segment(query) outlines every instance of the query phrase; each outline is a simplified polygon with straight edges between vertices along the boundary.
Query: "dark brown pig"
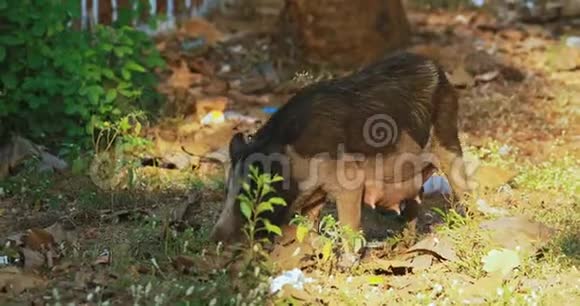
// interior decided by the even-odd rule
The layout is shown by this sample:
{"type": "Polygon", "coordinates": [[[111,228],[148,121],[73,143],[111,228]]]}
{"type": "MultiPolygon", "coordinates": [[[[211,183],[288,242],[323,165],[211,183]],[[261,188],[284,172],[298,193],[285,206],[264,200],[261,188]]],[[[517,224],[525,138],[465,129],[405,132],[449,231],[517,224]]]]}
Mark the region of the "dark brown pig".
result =
{"type": "MultiPolygon", "coordinates": [[[[354,229],[360,229],[361,209],[365,187],[373,189],[377,181],[393,184],[379,190],[389,193],[408,189],[402,185],[420,175],[429,163],[445,173],[457,198],[469,190],[457,126],[458,103],[456,94],[442,70],[431,60],[411,53],[401,52],[387,57],[349,76],[321,82],[305,87],[293,97],[261,127],[250,141],[246,141],[241,133],[233,136],[229,148],[231,165],[226,186],[227,192],[224,208],[211,234],[213,240],[227,242],[239,241],[243,222],[237,198],[243,182],[249,183],[247,174],[251,164],[263,172],[281,175],[285,181],[275,183],[273,196],[281,196],[289,205],[277,208],[266,216],[272,223],[280,226],[286,224],[295,212],[320,210],[318,206],[310,207],[311,198],[322,194],[327,195],[336,202],[339,222],[354,229]]],[[[420,184],[399,195],[382,194],[389,206],[401,198],[413,197],[413,190],[420,191],[420,184]]]]}

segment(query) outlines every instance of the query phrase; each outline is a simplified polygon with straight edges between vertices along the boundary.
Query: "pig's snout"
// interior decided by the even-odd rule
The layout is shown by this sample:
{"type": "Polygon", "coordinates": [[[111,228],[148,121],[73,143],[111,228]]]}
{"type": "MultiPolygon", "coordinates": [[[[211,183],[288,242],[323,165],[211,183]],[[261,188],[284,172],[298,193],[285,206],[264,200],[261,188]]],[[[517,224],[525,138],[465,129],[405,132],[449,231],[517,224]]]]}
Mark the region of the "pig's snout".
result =
{"type": "Polygon", "coordinates": [[[225,244],[238,242],[241,237],[242,224],[236,217],[231,207],[226,206],[226,208],[222,213],[216,224],[214,226],[210,234],[210,240],[213,242],[221,242],[225,244]]]}
{"type": "Polygon", "coordinates": [[[232,231],[226,227],[219,224],[216,224],[212,230],[212,231],[210,235],[210,241],[216,243],[220,242],[225,243],[229,243],[232,237],[231,233],[232,231]]]}

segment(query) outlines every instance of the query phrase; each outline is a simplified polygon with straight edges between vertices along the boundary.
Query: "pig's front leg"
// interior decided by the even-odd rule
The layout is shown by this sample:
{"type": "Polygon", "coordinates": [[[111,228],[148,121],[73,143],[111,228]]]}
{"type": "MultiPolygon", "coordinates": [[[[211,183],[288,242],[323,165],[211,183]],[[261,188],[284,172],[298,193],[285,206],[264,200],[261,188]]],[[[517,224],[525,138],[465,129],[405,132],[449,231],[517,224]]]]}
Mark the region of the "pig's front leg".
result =
{"type": "MultiPolygon", "coordinates": [[[[359,188],[353,190],[349,189],[346,189],[335,191],[333,195],[336,203],[338,214],[338,218],[341,225],[350,227],[352,230],[356,231],[360,230],[361,226],[362,200],[363,190],[364,188],[362,184],[359,188]]],[[[359,259],[359,255],[349,251],[341,254],[337,263],[338,267],[342,269],[349,269],[357,263],[359,259]]]]}

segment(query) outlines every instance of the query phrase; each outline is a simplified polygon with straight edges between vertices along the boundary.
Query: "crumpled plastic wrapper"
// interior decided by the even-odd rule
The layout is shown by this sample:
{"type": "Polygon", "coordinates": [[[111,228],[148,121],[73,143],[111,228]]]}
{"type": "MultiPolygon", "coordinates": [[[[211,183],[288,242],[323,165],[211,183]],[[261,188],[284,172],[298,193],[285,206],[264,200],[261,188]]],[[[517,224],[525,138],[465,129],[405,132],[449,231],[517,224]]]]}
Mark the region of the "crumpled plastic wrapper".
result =
{"type": "Polygon", "coordinates": [[[314,282],[314,279],[305,276],[303,272],[300,269],[296,268],[288,271],[285,271],[281,274],[272,280],[270,284],[270,292],[273,293],[277,292],[282,289],[286,285],[290,285],[296,289],[302,290],[305,284],[314,282]]]}

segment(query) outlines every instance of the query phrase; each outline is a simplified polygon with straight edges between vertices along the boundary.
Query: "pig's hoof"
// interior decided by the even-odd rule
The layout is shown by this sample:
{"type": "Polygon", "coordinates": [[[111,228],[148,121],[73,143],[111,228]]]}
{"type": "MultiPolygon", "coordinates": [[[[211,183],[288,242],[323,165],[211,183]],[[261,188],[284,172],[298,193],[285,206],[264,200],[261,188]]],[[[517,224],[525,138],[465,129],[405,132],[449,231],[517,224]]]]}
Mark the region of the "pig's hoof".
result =
{"type": "Polygon", "coordinates": [[[416,219],[419,215],[420,208],[420,204],[417,202],[412,200],[410,201],[406,201],[402,207],[400,217],[406,222],[410,222],[416,219]]]}

